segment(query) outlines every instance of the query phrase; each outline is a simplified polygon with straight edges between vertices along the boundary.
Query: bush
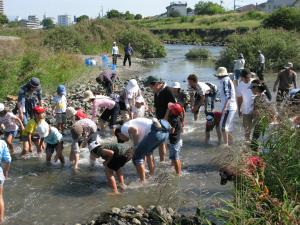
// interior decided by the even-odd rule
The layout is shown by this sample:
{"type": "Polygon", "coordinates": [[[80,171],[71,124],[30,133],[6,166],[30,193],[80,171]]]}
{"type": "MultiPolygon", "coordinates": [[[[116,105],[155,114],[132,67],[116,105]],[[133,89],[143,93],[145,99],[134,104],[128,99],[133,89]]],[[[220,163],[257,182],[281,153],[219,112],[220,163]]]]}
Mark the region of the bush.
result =
{"type": "Polygon", "coordinates": [[[189,51],[189,52],[185,54],[185,57],[188,59],[202,59],[206,60],[210,58],[211,56],[210,52],[206,49],[203,49],[195,48],[190,50],[189,51]]]}
{"type": "Polygon", "coordinates": [[[253,32],[248,32],[242,35],[238,34],[231,35],[228,39],[228,45],[222,53],[215,66],[224,66],[229,69],[233,70],[233,61],[235,60],[239,53],[243,53],[246,60],[246,66],[252,70],[252,71],[256,71],[257,64],[258,58],[258,50],[262,51],[266,58],[266,70],[277,70],[281,68],[285,64],[289,61],[293,62],[296,69],[300,67],[300,43],[299,34],[294,32],[289,32],[282,30],[270,30],[263,29],[253,32]]]}
{"type": "Polygon", "coordinates": [[[175,17],[180,17],[181,16],[179,12],[175,10],[176,11],[172,11],[169,16],[172,17],[177,18],[175,17]]]}
{"type": "Polygon", "coordinates": [[[159,40],[154,37],[154,36],[149,34],[145,31],[146,32],[141,32],[141,31],[134,28],[129,29],[129,30],[119,33],[118,38],[119,42],[123,44],[124,46],[128,44],[129,43],[131,43],[136,52],[140,53],[142,57],[146,58],[163,57],[166,55],[164,47],[160,42],[159,40]]]}
{"type": "Polygon", "coordinates": [[[201,1],[195,5],[195,14],[198,15],[210,15],[221,14],[225,13],[225,9],[220,5],[212,2],[203,2],[201,1]]]}
{"type": "Polygon", "coordinates": [[[274,12],[267,18],[263,21],[263,26],[269,28],[283,28],[287,30],[296,30],[300,31],[300,9],[295,7],[286,7],[278,9],[274,12]]]}

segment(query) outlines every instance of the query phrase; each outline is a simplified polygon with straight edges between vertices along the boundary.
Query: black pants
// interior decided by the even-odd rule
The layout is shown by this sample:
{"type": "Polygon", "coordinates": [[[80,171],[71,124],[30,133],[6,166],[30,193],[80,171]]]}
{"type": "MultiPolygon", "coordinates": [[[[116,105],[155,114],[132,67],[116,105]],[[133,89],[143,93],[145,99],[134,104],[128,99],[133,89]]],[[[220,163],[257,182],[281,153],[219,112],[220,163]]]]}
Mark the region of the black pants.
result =
{"type": "Polygon", "coordinates": [[[102,86],[106,89],[106,93],[109,97],[113,92],[113,83],[110,81],[106,79],[104,79],[102,83],[102,86]]]}
{"type": "Polygon", "coordinates": [[[260,63],[257,68],[257,74],[258,78],[262,81],[264,81],[264,76],[265,64],[260,63]]]}
{"type": "Polygon", "coordinates": [[[118,55],[117,54],[113,54],[112,56],[113,64],[116,65],[117,65],[117,61],[118,55]]]}
{"type": "Polygon", "coordinates": [[[102,114],[100,118],[104,121],[109,123],[110,128],[113,128],[114,125],[116,125],[117,119],[120,113],[120,108],[119,103],[116,103],[114,108],[110,109],[106,109],[102,114]]]}
{"type": "Polygon", "coordinates": [[[123,66],[127,66],[126,65],[127,60],[128,58],[129,66],[131,66],[131,55],[125,55],[123,63],[123,66]]]}

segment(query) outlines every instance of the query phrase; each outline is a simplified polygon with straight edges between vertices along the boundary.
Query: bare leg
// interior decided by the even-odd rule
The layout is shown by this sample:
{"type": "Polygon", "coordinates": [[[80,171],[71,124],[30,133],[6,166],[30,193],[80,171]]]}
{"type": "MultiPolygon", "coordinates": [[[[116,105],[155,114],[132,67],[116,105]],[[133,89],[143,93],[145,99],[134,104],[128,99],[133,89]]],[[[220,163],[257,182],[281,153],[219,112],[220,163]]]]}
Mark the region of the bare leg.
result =
{"type": "Polygon", "coordinates": [[[125,191],[126,187],[124,180],[124,178],[123,173],[121,168],[117,171],[116,172],[117,176],[120,183],[120,187],[122,191],[125,191]]]}
{"type": "Polygon", "coordinates": [[[232,133],[228,133],[228,145],[233,145],[233,138],[232,133]]]}
{"type": "Polygon", "coordinates": [[[56,153],[57,157],[60,161],[63,166],[65,162],[64,157],[62,152],[63,150],[63,142],[60,142],[57,147],[56,149],[56,153]]]}
{"type": "Polygon", "coordinates": [[[74,167],[75,171],[77,169],[79,169],[78,165],[80,157],[79,153],[75,153],[75,158],[74,167]]]}
{"type": "Polygon", "coordinates": [[[177,174],[177,175],[181,176],[181,161],[179,160],[175,160],[174,162],[175,170],[177,174]]]}
{"type": "Polygon", "coordinates": [[[12,137],[14,136],[11,135],[7,136],[6,141],[6,142],[10,151],[10,154],[13,155],[14,154],[14,150],[13,143],[12,143],[14,138],[12,137]]]}
{"type": "Polygon", "coordinates": [[[28,141],[23,141],[23,146],[22,155],[24,155],[28,154],[29,149],[29,145],[28,141]]]}
{"type": "Polygon", "coordinates": [[[208,131],[206,131],[205,136],[205,144],[209,144],[210,140],[210,132],[208,131]]]}
{"type": "Polygon", "coordinates": [[[140,179],[140,182],[143,183],[145,182],[145,168],[144,164],[140,164],[142,165],[137,165],[136,167],[138,175],[140,179]]]}
{"type": "Polygon", "coordinates": [[[109,186],[111,187],[114,193],[118,193],[117,185],[116,182],[113,172],[113,170],[112,170],[107,167],[105,167],[105,172],[109,186]]]}
{"type": "Polygon", "coordinates": [[[153,155],[149,155],[147,156],[146,156],[148,167],[150,172],[150,176],[154,176],[154,173],[155,167],[153,155]]]}
{"type": "Polygon", "coordinates": [[[229,143],[229,137],[228,132],[224,131],[222,131],[223,137],[224,145],[227,145],[228,147],[229,143]]]}
{"type": "Polygon", "coordinates": [[[167,144],[163,143],[159,145],[159,152],[160,158],[160,162],[164,162],[166,157],[166,145],[167,144]]]}
{"type": "Polygon", "coordinates": [[[4,218],[5,208],[3,196],[3,186],[1,186],[0,189],[0,223],[3,223],[4,222],[4,218]]]}
{"type": "Polygon", "coordinates": [[[216,129],[218,140],[218,144],[220,145],[222,141],[222,134],[221,130],[219,126],[217,126],[216,129]]]}

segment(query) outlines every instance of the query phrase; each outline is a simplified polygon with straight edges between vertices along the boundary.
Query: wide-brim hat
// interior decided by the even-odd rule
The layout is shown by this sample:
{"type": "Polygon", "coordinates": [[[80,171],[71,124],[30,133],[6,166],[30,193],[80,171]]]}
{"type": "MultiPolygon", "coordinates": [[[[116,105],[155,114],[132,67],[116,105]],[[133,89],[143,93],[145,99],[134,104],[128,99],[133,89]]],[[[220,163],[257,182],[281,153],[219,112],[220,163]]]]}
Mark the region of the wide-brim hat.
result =
{"type": "Polygon", "coordinates": [[[170,86],[171,88],[180,89],[181,88],[181,84],[178,82],[173,82],[170,86]]]}
{"type": "Polygon", "coordinates": [[[76,115],[77,111],[72,107],[68,107],[66,110],[66,117],[69,119],[76,115]]]}
{"type": "Polygon", "coordinates": [[[227,69],[224,67],[219,67],[214,75],[217,77],[224,77],[229,75],[227,69]]]}
{"type": "Polygon", "coordinates": [[[92,93],[93,92],[89,90],[84,93],[84,97],[83,101],[90,101],[91,99],[95,99],[95,95],[92,93]]]}
{"type": "Polygon", "coordinates": [[[130,79],[132,80],[129,80],[125,88],[127,91],[133,93],[138,91],[139,90],[139,86],[136,80],[134,79],[130,79]]]}

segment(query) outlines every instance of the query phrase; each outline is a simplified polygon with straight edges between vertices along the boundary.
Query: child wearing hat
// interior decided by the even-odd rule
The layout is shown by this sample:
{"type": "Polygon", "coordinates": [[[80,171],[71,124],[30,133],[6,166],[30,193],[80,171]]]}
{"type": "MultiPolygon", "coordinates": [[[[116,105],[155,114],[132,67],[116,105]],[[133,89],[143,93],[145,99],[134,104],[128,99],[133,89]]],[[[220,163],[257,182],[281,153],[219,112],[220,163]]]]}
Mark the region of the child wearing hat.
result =
{"type": "Polygon", "coordinates": [[[181,173],[181,169],[180,152],[182,148],[182,142],[181,135],[183,131],[184,114],[184,110],[182,106],[178,103],[170,103],[168,104],[169,116],[169,122],[172,128],[171,128],[169,136],[169,143],[170,141],[169,148],[169,157],[171,161],[172,159],[172,164],[175,169],[175,171],[180,177],[181,173]]]}
{"type": "Polygon", "coordinates": [[[13,155],[14,153],[13,141],[16,136],[20,125],[22,131],[24,128],[22,121],[15,115],[11,112],[10,112],[6,109],[5,108],[4,104],[0,103],[0,125],[3,126],[4,126],[4,134],[5,140],[7,144],[10,151],[10,154],[13,155]]]}
{"type": "Polygon", "coordinates": [[[222,117],[222,112],[210,112],[206,113],[206,122],[205,143],[208,144],[210,143],[210,133],[215,127],[217,134],[218,140],[218,144],[221,144],[222,139],[222,135],[220,126],[220,122],[222,117]]]}
{"type": "Polygon", "coordinates": [[[94,159],[100,158],[104,159],[103,165],[105,166],[105,172],[108,182],[114,193],[118,193],[118,190],[114,174],[116,174],[120,183],[121,190],[124,190],[126,186],[124,182],[124,177],[122,171],[122,167],[133,158],[133,149],[128,147],[127,145],[121,144],[115,143],[117,144],[108,144],[100,145],[100,137],[95,133],[89,141],[88,146],[91,156],[91,160],[96,160],[94,159]]]}
{"type": "Polygon", "coordinates": [[[68,107],[66,110],[66,115],[67,119],[72,121],[74,123],[79,120],[89,118],[87,114],[82,110],[78,108],[76,109],[72,107],[68,107]]]}
{"type": "MultiPolygon", "coordinates": [[[[34,118],[28,121],[28,122],[24,130],[22,131],[21,136],[21,140],[23,144],[23,147],[22,156],[26,156],[29,152],[32,152],[32,142],[34,142],[38,147],[40,138],[36,135],[36,129],[40,121],[44,119],[45,117],[45,110],[44,108],[40,106],[37,106],[33,108],[34,118]]],[[[38,148],[38,153],[41,153],[43,148],[38,148]]]]}
{"type": "Polygon", "coordinates": [[[66,123],[66,112],[67,104],[66,93],[66,89],[64,85],[59,85],[57,88],[57,94],[53,99],[53,113],[56,119],[57,128],[62,132],[62,135],[64,132],[64,127],[66,123]]]}
{"type": "Polygon", "coordinates": [[[41,148],[44,144],[45,141],[46,145],[46,162],[50,164],[52,156],[54,152],[56,150],[56,154],[55,158],[60,160],[60,161],[63,166],[65,162],[64,157],[62,153],[63,149],[63,137],[62,135],[57,128],[50,126],[45,120],[41,120],[43,121],[40,121],[37,128],[37,132],[41,140],[39,144],[39,148],[41,148]]]}

